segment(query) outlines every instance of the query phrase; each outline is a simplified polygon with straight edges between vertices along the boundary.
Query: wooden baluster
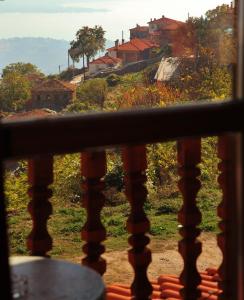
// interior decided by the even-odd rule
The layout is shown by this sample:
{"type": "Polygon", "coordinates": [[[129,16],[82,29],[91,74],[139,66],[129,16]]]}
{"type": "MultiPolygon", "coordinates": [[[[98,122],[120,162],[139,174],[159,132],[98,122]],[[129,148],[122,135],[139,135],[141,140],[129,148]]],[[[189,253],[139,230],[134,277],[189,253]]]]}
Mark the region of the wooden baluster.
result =
{"type": "Polygon", "coordinates": [[[47,252],[52,249],[52,239],[48,232],[47,227],[47,222],[49,217],[52,213],[52,206],[48,199],[52,196],[52,191],[48,187],[53,181],[53,156],[39,156],[41,157],[36,157],[28,161],[28,179],[30,186],[28,193],[32,200],[30,202],[28,206],[28,210],[31,215],[33,223],[33,228],[27,239],[27,246],[30,251],[31,255],[36,256],[47,256],[47,252]]]}
{"type": "Polygon", "coordinates": [[[223,254],[223,258],[222,263],[219,269],[220,280],[219,284],[219,288],[223,291],[221,295],[219,295],[219,299],[227,300],[236,299],[234,294],[236,291],[235,283],[237,280],[237,273],[235,260],[236,254],[236,239],[237,241],[235,222],[237,218],[236,205],[236,182],[235,161],[236,157],[235,148],[235,136],[228,134],[219,137],[218,146],[218,156],[221,161],[218,166],[220,173],[218,181],[223,193],[222,201],[218,207],[218,215],[220,218],[219,227],[222,233],[219,233],[217,238],[218,244],[223,254]]]}
{"type": "Polygon", "coordinates": [[[152,287],[147,276],[147,269],[151,261],[151,251],[146,246],[149,244],[150,240],[145,234],[150,230],[150,223],[144,211],[143,207],[147,197],[147,191],[145,186],[146,178],[146,174],[145,174],[147,166],[146,153],[146,147],[144,146],[125,147],[122,154],[125,173],[125,182],[126,194],[131,206],[131,211],[127,223],[128,232],[132,234],[129,239],[129,244],[133,247],[128,252],[128,259],[134,270],[135,276],[131,287],[132,293],[136,300],[145,300],[149,299],[152,292],[152,287]]]}
{"type": "Polygon", "coordinates": [[[103,176],[104,177],[106,173],[106,154],[104,150],[99,152],[85,152],[81,154],[81,172],[85,179],[82,185],[83,189],[83,205],[87,211],[87,220],[82,230],[82,239],[87,243],[83,246],[83,250],[86,256],[82,261],[83,264],[95,270],[102,275],[106,272],[106,261],[101,256],[105,251],[105,247],[101,244],[106,238],[106,231],[101,221],[101,211],[104,205],[105,197],[103,194],[104,186],[103,176]]]}
{"type": "Polygon", "coordinates": [[[201,281],[201,278],[197,270],[196,261],[201,252],[201,244],[197,239],[200,233],[200,229],[196,227],[201,223],[201,214],[196,203],[196,197],[201,185],[199,180],[196,178],[200,175],[200,171],[197,166],[201,160],[201,141],[200,137],[195,139],[186,139],[178,141],[178,159],[180,180],[178,185],[183,197],[183,205],[178,215],[178,219],[182,226],[180,233],[183,238],[179,243],[179,250],[184,262],[184,268],[181,274],[180,279],[184,287],[181,291],[182,298],[186,300],[195,300],[200,297],[201,293],[197,288],[201,281]]]}
{"type": "Polygon", "coordinates": [[[0,165],[0,279],[0,287],[1,299],[11,300],[12,299],[11,294],[10,273],[9,265],[8,260],[9,253],[8,248],[8,244],[7,225],[6,218],[5,197],[4,192],[3,163],[2,159],[1,158],[0,165]]]}

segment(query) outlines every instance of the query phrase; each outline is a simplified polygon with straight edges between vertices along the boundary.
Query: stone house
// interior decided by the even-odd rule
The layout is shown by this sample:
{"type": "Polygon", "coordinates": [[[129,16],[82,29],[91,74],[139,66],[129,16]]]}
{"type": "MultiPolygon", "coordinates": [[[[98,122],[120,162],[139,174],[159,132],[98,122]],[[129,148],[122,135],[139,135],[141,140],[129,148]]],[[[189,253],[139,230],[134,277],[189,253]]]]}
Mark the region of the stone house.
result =
{"type": "Polygon", "coordinates": [[[56,111],[60,111],[64,108],[70,103],[71,103],[76,96],[76,86],[72,84],[62,81],[55,79],[48,79],[39,84],[35,85],[32,89],[31,94],[31,100],[28,101],[27,105],[27,109],[30,110],[36,109],[47,108],[56,111]]]}

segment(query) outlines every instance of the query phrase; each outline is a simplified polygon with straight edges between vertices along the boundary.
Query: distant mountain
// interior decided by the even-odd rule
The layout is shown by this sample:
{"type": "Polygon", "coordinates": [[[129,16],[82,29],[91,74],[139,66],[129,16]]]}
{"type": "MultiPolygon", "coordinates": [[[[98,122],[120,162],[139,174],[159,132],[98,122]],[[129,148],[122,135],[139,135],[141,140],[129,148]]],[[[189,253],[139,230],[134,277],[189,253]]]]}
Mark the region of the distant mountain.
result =
{"type": "MultiPolygon", "coordinates": [[[[59,66],[61,66],[61,70],[67,69],[67,53],[69,46],[69,41],[52,39],[53,38],[33,38],[20,38],[0,39],[0,72],[7,65],[11,63],[20,62],[29,62],[37,65],[39,69],[46,74],[54,74],[59,72],[59,66]]],[[[106,48],[111,46],[114,42],[108,41],[107,42],[106,48]]]]}

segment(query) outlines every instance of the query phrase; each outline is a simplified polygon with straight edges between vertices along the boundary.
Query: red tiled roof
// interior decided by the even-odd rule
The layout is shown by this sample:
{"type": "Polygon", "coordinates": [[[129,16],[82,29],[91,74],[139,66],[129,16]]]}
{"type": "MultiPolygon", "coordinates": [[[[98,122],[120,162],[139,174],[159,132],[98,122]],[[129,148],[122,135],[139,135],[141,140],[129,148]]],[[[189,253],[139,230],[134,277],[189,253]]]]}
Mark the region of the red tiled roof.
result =
{"type": "Polygon", "coordinates": [[[56,112],[48,109],[35,109],[35,110],[24,112],[15,113],[7,116],[3,119],[14,120],[24,119],[35,118],[39,118],[51,116],[56,114],[56,112]]]}
{"type": "MultiPolygon", "coordinates": [[[[155,43],[149,40],[145,39],[140,39],[136,38],[134,39],[133,39],[129,42],[127,42],[123,44],[118,45],[118,50],[121,51],[137,51],[135,52],[143,51],[147,49],[154,48],[158,47],[159,46],[155,43]]],[[[110,51],[116,50],[116,47],[112,47],[107,50],[110,51]]]]}
{"type": "Polygon", "coordinates": [[[162,17],[162,18],[150,21],[150,22],[147,23],[150,24],[162,24],[164,25],[164,29],[167,30],[174,30],[178,28],[180,26],[184,24],[184,22],[176,20],[170,19],[171,18],[162,17]]]}
{"type": "Polygon", "coordinates": [[[55,79],[44,80],[41,84],[35,86],[33,89],[35,91],[51,91],[55,90],[62,91],[74,91],[76,90],[76,86],[75,85],[68,82],[63,81],[55,79]]]}
{"type": "Polygon", "coordinates": [[[76,86],[73,84],[69,82],[64,81],[60,81],[64,87],[65,87],[70,90],[75,91],[76,90],[76,86]]]}
{"type": "MultiPolygon", "coordinates": [[[[152,286],[153,288],[152,299],[157,300],[163,299],[172,300],[182,299],[180,295],[180,291],[183,287],[180,282],[179,277],[172,275],[166,275],[166,274],[158,277],[157,281],[151,281],[152,286]]],[[[201,285],[200,283],[199,288],[202,294],[202,299],[217,300],[219,295],[222,291],[218,287],[219,276],[218,275],[217,270],[213,269],[208,269],[204,272],[199,273],[202,279],[201,285]]],[[[107,286],[106,293],[107,291],[106,298],[108,300],[132,300],[131,291],[129,286],[122,284],[115,284],[107,286]]]]}
{"type": "Polygon", "coordinates": [[[106,55],[104,56],[99,58],[89,63],[92,64],[111,64],[115,65],[121,62],[122,60],[119,58],[112,57],[108,55],[106,55]]]}

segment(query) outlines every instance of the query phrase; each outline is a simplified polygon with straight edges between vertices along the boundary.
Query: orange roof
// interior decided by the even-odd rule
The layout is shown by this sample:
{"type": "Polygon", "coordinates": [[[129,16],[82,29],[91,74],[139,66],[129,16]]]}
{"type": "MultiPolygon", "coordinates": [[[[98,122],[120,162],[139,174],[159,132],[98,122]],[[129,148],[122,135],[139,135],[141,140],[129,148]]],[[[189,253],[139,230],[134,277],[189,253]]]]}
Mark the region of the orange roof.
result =
{"type": "Polygon", "coordinates": [[[158,46],[155,42],[149,40],[136,38],[134,39],[133,39],[129,42],[127,42],[123,44],[118,45],[118,48],[114,47],[108,49],[108,51],[118,50],[121,51],[134,51],[138,52],[143,51],[147,49],[159,47],[158,46]]]}
{"type": "Polygon", "coordinates": [[[92,64],[112,64],[114,65],[120,63],[122,60],[119,58],[112,57],[108,55],[106,55],[104,56],[99,58],[89,63],[92,64]]]}
{"type": "Polygon", "coordinates": [[[17,113],[6,116],[4,119],[13,120],[25,119],[34,118],[38,118],[45,117],[56,114],[56,112],[48,109],[36,109],[31,111],[21,112],[17,113]]]}
{"type": "Polygon", "coordinates": [[[50,80],[46,80],[40,84],[35,86],[33,89],[35,91],[51,91],[56,90],[61,91],[65,91],[69,90],[70,91],[74,91],[76,90],[76,86],[68,82],[62,81],[55,79],[48,79],[50,80]]]}
{"type": "MultiPolygon", "coordinates": [[[[180,280],[178,276],[166,274],[161,274],[156,280],[152,280],[151,282],[153,290],[151,299],[157,300],[164,299],[173,300],[182,299],[180,292],[183,287],[180,280]]],[[[197,287],[201,292],[201,299],[217,300],[219,297],[217,296],[223,292],[219,287],[219,281],[220,279],[216,269],[209,268],[204,272],[200,272],[201,280],[201,284],[197,287]]],[[[118,283],[114,284],[106,286],[106,300],[131,300],[135,298],[131,294],[131,289],[129,285],[118,283]]]]}
{"type": "Polygon", "coordinates": [[[179,26],[184,24],[184,22],[171,19],[169,18],[163,17],[159,19],[155,19],[147,23],[150,24],[162,24],[164,25],[164,29],[167,30],[174,30],[178,28],[179,26]]]}

